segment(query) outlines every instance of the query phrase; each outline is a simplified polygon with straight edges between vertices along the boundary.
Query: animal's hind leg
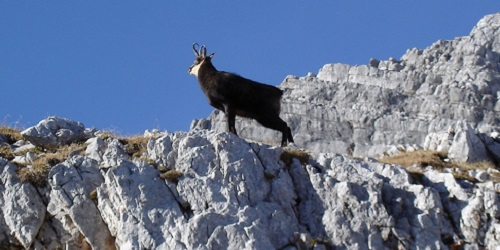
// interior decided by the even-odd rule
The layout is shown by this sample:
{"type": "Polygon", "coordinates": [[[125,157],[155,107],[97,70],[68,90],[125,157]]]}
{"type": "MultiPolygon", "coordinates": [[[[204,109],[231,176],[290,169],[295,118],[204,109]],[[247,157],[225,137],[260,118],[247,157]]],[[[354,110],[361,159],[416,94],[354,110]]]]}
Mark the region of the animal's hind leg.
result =
{"type": "Polygon", "coordinates": [[[291,132],[291,128],[287,126],[287,139],[289,143],[294,143],[294,140],[291,132]]]}
{"type": "Polygon", "coordinates": [[[292,139],[291,131],[286,122],[282,120],[279,116],[268,116],[266,117],[257,119],[257,121],[265,127],[282,132],[282,138],[281,145],[282,147],[286,146],[288,142],[293,142],[293,137],[292,139]]]}

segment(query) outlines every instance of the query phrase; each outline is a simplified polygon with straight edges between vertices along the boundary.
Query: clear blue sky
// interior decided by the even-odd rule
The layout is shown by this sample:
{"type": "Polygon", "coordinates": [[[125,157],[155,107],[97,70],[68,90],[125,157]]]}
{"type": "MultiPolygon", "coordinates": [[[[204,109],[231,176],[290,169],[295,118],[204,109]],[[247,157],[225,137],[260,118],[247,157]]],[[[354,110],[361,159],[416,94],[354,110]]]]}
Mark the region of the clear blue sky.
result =
{"type": "Polygon", "coordinates": [[[195,58],[190,46],[195,42],[206,45],[209,52],[217,52],[212,62],[218,69],[232,72],[262,82],[278,86],[287,75],[305,76],[308,72],[316,73],[324,65],[330,63],[367,64],[370,58],[386,60],[390,57],[400,58],[409,47],[425,48],[440,39],[450,39],[467,35],[482,16],[500,11],[500,0],[356,1],[142,1],[0,1],[0,125],[15,125],[26,128],[51,115],[63,117],[82,122],[87,127],[114,130],[123,135],[142,134],[146,129],[187,130],[192,119],[206,117],[212,112],[196,80],[186,72],[195,58]]]}

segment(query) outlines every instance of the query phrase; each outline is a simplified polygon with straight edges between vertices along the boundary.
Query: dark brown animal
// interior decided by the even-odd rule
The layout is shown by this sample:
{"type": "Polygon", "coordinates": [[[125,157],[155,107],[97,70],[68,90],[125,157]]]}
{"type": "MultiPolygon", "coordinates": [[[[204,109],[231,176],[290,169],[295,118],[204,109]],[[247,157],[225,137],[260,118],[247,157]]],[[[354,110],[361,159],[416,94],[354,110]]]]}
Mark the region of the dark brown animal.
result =
{"type": "Polygon", "coordinates": [[[247,79],[235,74],[217,70],[211,62],[215,52],[207,56],[206,46],[201,46],[198,51],[196,47],[200,45],[194,43],[193,48],[196,58],[193,64],[188,70],[189,73],[196,76],[201,87],[211,106],[224,112],[227,119],[227,130],[232,133],[237,134],[235,126],[235,116],[250,118],[255,120],[265,127],[282,132],[282,140],[281,145],[285,146],[289,143],[294,143],[291,131],[286,122],[279,117],[281,106],[281,98],[284,92],[276,87],[269,85],[260,83],[247,79]]]}

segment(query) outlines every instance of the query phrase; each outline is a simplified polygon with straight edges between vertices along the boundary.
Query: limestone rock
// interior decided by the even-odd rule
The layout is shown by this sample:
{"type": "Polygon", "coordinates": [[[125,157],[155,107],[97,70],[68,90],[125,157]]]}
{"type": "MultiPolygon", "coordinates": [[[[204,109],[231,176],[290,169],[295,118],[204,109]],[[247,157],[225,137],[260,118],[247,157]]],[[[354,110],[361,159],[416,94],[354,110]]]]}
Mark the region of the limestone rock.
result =
{"type": "Polygon", "coordinates": [[[4,159],[0,157],[0,194],[0,204],[2,204],[0,208],[0,242],[15,245],[19,244],[23,247],[27,249],[32,245],[45,218],[46,212],[46,207],[34,186],[28,183],[22,183],[16,175],[17,166],[8,162],[4,159]]]}
{"type": "MultiPolygon", "coordinates": [[[[23,194],[31,200],[38,200],[42,212],[46,208],[50,216],[37,217],[33,233],[25,234],[20,223],[14,225],[12,215],[6,212],[5,205],[0,211],[0,238],[14,246],[26,238],[24,246],[34,245],[38,248],[59,248],[63,246],[76,249],[91,247],[97,249],[122,248],[175,249],[239,249],[330,248],[349,249],[446,248],[454,244],[461,244],[466,247],[500,247],[499,214],[500,202],[494,185],[489,181],[479,184],[456,181],[451,174],[429,171],[416,179],[401,167],[369,161],[365,162],[330,153],[309,154],[309,160],[294,159],[282,161],[283,154],[297,149],[276,147],[251,143],[232,134],[206,130],[194,130],[188,133],[165,134],[149,140],[147,156],[157,164],[168,164],[169,169],[180,173],[175,179],[166,177],[154,166],[124,154],[118,141],[94,139],[89,141],[85,156],[73,156],[52,168],[49,174],[49,187],[37,190],[28,183],[18,184],[33,188],[34,194],[23,194]],[[112,163],[106,168],[100,168],[105,161],[112,163]]],[[[6,184],[15,179],[15,166],[2,159],[3,172],[1,187],[4,194],[14,191],[15,186],[6,184]]],[[[31,226],[31,220],[15,219],[31,226]]]]}
{"type": "Polygon", "coordinates": [[[448,157],[452,160],[459,162],[496,161],[496,148],[496,144],[493,139],[485,135],[478,134],[470,125],[469,123],[464,120],[457,122],[449,127],[446,131],[431,133],[426,136],[424,142],[424,149],[440,151],[448,153],[448,157]],[[494,157],[491,160],[489,156],[490,154],[494,157]]]}
{"type": "Polygon", "coordinates": [[[493,159],[495,161],[500,164],[500,138],[497,136],[495,136],[497,132],[496,131],[489,136],[488,136],[484,134],[479,136],[482,141],[483,141],[486,148],[489,154],[493,159]]]}
{"type": "Polygon", "coordinates": [[[36,146],[30,143],[26,143],[23,141],[18,141],[12,145],[14,148],[14,153],[19,153],[24,151],[28,151],[33,149],[37,147],[36,146]]]}
{"type": "MultiPolygon", "coordinates": [[[[124,148],[122,144],[116,139],[108,139],[107,147],[103,153],[102,152],[102,157],[103,161],[102,162],[101,167],[106,168],[107,168],[120,165],[122,161],[127,160],[129,160],[129,157],[124,148]]],[[[98,150],[97,154],[98,156],[99,155],[99,151],[98,150]]],[[[89,152],[90,156],[91,152],[89,152]]],[[[92,154],[96,155],[96,153],[92,154]]],[[[98,158],[97,156],[95,157],[98,158]]]]}
{"type": "MultiPolygon", "coordinates": [[[[443,131],[457,122],[464,120],[479,133],[488,134],[495,131],[500,131],[500,39],[498,34],[500,25],[500,14],[488,15],[480,20],[469,36],[459,37],[449,41],[441,40],[424,49],[410,49],[398,60],[394,59],[384,60],[371,59],[368,65],[327,64],[321,68],[316,76],[312,75],[302,77],[288,76],[279,87],[284,91],[281,116],[292,128],[295,141],[298,146],[317,153],[326,152],[350,154],[356,157],[378,157],[393,146],[402,145],[415,145],[423,146],[425,138],[428,134],[443,131]]],[[[277,144],[281,135],[249,119],[237,118],[236,124],[239,135],[245,138],[260,142],[277,144]]],[[[222,112],[214,111],[207,119],[194,122],[191,127],[226,131],[226,122],[222,112]]],[[[437,144],[437,148],[446,150],[449,145],[437,144]]]]}
{"type": "Polygon", "coordinates": [[[103,157],[106,146],[105,142],[101,138],[95,137],[87,140],[86,142],[88,145],[85,152],[85,155],[92,159],[96,160],[97,162],[101,162],[103,161],[103,157]]]}
{"type": "Polygon", "coordinates": [[[179,181],[176,188],[181,204],[186,203],[194,216],[187,222],[193,236],[188,237],[195,241],[187,244],[188,248],[198,248],[206,245],[211,249],[271,249],[282,248],[287,245],[294,232],[299,231],[299,226],[292,207],[294,195],[292,181],[276,160],[281,152],[271,150],[267,147],[259,147],[255,145],[250,145],[243,140],[231,134],[209,132],[205,130],[200,130],[189,134],[179,142],[179,154],[176,163],[177,169],[183,173],[183,177],[179,181]],[[201,186],[205,187],[203,189],[195,188],[201,186]],[[203,229],[209,228],[208,232],[203,229]]]}
{"type": "MultiPolygon", "coordinates": [[[[455,179],[452,174],[429,170],[424,173],[410,172],[400,166],[379,163],[373,159],[357,160],[334,152],[359,156],[418,149],[422,146],[438,150],[446,150],[457,159],[473,161],[492,155],[498,145],[499,79],[498,32],[500,24],[500,13],[483,18],[470,35],[450,41],[439,41],[427,48],[409,50],[401,59],[371,60],[369,65],[352,66],[341,64],[325,65],[317,75],[309,74],[305,77],[287,77],[281,87],[285,90],[282,115],[294,130],[297,146],[280,148],[268,144],[279,142],[279,133],[265,129],[249,120],[239,119],[240,135],[266,144],[256,143],[219,130],[225,127],[224,115],[214,112],[209,118],[194,121],[189,132],[172,133],[156,131],[145,133],[149,138],[145,152],[139,159],[129,156],[119,139],[88,139],[84,156],[75,155],[50,168],[47,187],[38,187],[19,181],[16,164],[0,157],[0,249],[63,249],[305,249],[443,249],[459,247],[466,249],[500,249],[500,185],[491,180],[498,174],[497,170],[475,171],[473,175],[484,183],[455,179]]],[[[44,147],[66,143],[67,128],[60,127],[49,133],[48,124],[59,124],[59,119],[51,118],[40,123],[46,138],[26,139],[44,147]]],[[[7,145],[12,148],[23,147],[25,141],[7,145]]],[[[85,140],[99,132],[86,132],[85,140]]],[[[32,157],[23,153],[25,162],[32,157]]]]}
{"type": "Polygon", "coordinates": [[[165,184],[159,177],[159,172],[151,166],[146,164],[136,165],[129,161],[124,160],[108,169],[104,174],[104,181],[97,190],[98,204],[99,211],[111,234],[115,237],[117,248],[136,249],[184,249],[178,230],[182,228],[184,217],[182,212],[174,197],[165,184]]]}
{"type": "MultiPolygon", "coordinates": [[[[71,224],[66,224],[67,227],[75,226],[93,249],[114,249],[114,241],[95,204],[90,195],[104,180],[102,176],[99,172],[99,167],[96,161],[89,158],[84,158],[80,156],[76,156],[56,166],[52,169],[49,175],[49,182],[51,187],[50,200],[47,209],[54,217],[64,221],[66,216],[70,218],[71,224]]],[[[71,232],[71,227],[65,229],[71,232]]],[[[80,235],[72,235],[76,238],[80,235]]]]}
{"type": "Polygon", "coordinates": [[[45,148],[54,148],[63,145],[70,144],[74,142],[78,142],[86,139],[85,134],[85,128],[83,124],[79,122],[72,121],[68,119],[51,116],[46,119],[39,122],[38,124],[23,131],[21,133],[25,139],[31,142],[32,144],[44,147],[45,148]]]}
{"type": "Polygon", "coordinates": [[[448,152],[453,142],[454,135],[454,131],[453,127],[450,126],[448,130],[446,131],[441,131],[429,134],[425,136],[423,147],[424,149],[442,152],[448,152]]]}
{"type": "Polygon", "coordinates": [[[148,158],[153,160],[158,166],[162,166],[168,168],[172,168],[175,166],[175,162],[178,154],[177,150],[179,141],[179,139],[184,137],[186,133],[178,132],[174,134],[167,134],[157,138],[152,137],[148,142],[147,147],[147,152],[148,158]]]}
{"type": "Polygon", "coordinates": [[[488,161],[489,157],[483,142],[475,133],[473,129],[464,121],[462,121],[455,126],[453,142],[449,149],[449,159],[461,162],[467,162],[488,161]]]}

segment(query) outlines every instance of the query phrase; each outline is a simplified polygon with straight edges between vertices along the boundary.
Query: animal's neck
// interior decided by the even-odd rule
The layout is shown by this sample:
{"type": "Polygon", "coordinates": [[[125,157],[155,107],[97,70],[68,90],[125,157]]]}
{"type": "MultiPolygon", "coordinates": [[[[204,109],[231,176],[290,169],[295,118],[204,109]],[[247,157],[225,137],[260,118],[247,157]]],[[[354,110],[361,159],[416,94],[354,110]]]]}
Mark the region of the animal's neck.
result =
{"type": "Polygon", "coordinates": [[[198,72],[198,78],[202,78],[205,76],[207,76],[213,74],[217,72],[217,70],[210,61],[202,63],[202,64],[198,72]]]}
{"type": "Polygon", "coordinates": [[[211,62],[206,62],[201,65],[197,75],[200,86],[203,90],[203,92],[207,93],[208,89],[210,89],[210,85],[211,86],[217,83],[213,80],[218,71],[217,70],[211,62]]]}

